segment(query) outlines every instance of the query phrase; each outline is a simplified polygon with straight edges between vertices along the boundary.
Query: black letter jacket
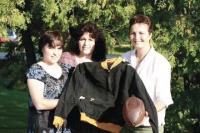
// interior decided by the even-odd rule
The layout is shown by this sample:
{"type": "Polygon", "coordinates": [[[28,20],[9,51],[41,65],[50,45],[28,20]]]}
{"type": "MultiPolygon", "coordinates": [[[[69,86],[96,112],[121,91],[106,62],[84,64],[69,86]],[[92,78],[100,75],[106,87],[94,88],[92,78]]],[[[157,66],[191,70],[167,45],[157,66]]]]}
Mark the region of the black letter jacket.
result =
{"type": "Polygon", "coordinates": [[[122,108],[124,103],[126,99],[132,95],[136,96],[143,100],[145,106],[145,110],[147,111],[150,118],[149,120],[152,127],[154,133],[158,133],[158,126],[157,113],[156,109],[143,84],[135,69],[125,62],[120,58],[115,58],[111,59],[108,59],[103,62],[91,62],[80,64],[76,67],[74,72],[65,90],[61,96],[57,107],[55,112],[55,116],[60,116],[58,117],[66,118],[72,109],[76,106],[78,106],[80,112],[85,113],[88,117],[100,122],[104,122],[113,123],[118,125],[123,126],[125,122],[124,121],[122,115],[122,108]]]}

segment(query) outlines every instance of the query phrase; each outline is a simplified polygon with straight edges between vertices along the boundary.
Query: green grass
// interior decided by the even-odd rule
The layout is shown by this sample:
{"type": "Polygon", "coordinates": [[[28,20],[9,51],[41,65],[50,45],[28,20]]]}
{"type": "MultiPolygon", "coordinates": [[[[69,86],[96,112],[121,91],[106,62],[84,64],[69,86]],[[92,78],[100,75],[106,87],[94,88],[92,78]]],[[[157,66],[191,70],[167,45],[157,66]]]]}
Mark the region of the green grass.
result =
{"type": "Polygon", "coordinates": [[[131,50],[131,48],[130,44],[125,44],[127,45],[117,45],[112,48],[114,49],[108,49],[108,53],[110,54],[119,55],[119,56],[124,53],[130,50],[131,50]]]}
{"type": "Polygon", "coordinates": [[[0,89],[0,102],[1,100],[0,109],[0,133],[24,133],[26,132],[27,116],[27,110],[28,110],[27,106],[28,96],[26,91],[8,90],[4,89],[0,89]]]}

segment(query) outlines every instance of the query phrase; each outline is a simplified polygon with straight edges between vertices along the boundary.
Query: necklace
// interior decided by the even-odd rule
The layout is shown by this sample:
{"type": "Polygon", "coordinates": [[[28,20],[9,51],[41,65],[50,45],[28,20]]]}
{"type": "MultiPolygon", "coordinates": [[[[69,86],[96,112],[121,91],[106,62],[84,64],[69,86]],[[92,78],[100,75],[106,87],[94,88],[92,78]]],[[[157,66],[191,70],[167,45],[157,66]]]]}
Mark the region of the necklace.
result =
{"type": "MultiPolygon", "coordinates": [[[[147,55],[149,52],[151,48],[149,48],[147,52],[140,58],[136,56],[136,69],[139,65],[147,55]]],[[[137,52],[136,50],[136,54],[137,56],[137,52]]]]}

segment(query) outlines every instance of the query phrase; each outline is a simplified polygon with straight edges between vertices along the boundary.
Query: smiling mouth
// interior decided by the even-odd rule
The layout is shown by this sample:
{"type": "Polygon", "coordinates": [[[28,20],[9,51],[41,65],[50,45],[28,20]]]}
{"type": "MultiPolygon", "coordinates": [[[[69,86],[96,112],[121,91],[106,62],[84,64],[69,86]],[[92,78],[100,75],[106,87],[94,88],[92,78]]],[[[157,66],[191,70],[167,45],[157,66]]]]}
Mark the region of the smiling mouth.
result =
{"type": "Polygon", "coordinates": [[[90,50],[90,48],[83,48],[83,50],[90,50]]]}
{"type": "Polygon", "coordinates": [[[57,56],[50,56],[53,58],[57,58],[57,56]]]}
{"type": "Polygon", "coordinates": [[[87,46],[84,47],[82,47],[87,49],[91,47],[85,47],[87,46]]]}

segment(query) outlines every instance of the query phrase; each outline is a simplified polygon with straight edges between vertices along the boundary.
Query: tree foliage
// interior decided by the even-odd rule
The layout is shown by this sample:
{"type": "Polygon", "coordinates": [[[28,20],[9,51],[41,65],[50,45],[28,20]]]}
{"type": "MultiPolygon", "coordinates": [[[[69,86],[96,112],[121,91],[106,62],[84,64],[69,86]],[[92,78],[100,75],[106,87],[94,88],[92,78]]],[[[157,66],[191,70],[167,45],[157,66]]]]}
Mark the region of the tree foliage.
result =
{"type": "Polygon", "coordinates": [[[115,45],[118,37],[117,35],[122,33],[124,29],[128,28],[127,27],[129,18],[134,14],[136,10],[134,5],[133,2],[129,1],[120,0],[116,1],[104,0],[72,0],[68,1],[62,0],[33,0],[33,8],[31,9],[35,17],[33,17],[38,19],[38,20],[42,21],[42,29],[58,29],[64,32],[64,33],[68,32],[69,27],[76,26],[83,23],[88,21],[92,21],[96,23],[103,31],[105,34],[106,38],[108,41],[109,47],[111,47],[115,45]],[[34,13],[35,9],[40,10],[36,13],[34,13]]]}
{"type": "Polygon", "coordinates": [[[29,18],[27,13],[20,10],[24,5],[24,0],[1,0],[0,3],[0,35],[2,36],[6,36],[8,27],[9,28],[16,29],[25,29],[26,27],[26,22],[29,22],[29,18]]]}

